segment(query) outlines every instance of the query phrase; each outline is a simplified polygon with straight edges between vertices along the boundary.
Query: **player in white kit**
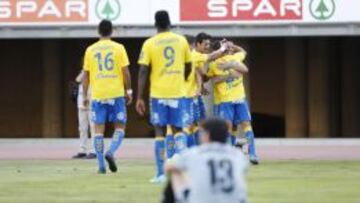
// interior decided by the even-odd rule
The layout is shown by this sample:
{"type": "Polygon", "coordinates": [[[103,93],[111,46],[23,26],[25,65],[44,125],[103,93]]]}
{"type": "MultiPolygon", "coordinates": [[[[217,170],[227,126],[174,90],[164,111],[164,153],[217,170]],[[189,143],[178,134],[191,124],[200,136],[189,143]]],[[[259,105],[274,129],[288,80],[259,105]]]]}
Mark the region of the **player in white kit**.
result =
{"type": "Polygon", "coordinates": [[[75,155],[72,157],[75,159],[79,159],[83,158],[92,159],[96,158],[96,153],[95,155],[93,147],[92,143],[94,142],[88,142],[89,138],[89,130],[90,132],[90,138],[92,138],[94,134],[94,125],[91,119],[91,111],[89,107],[84,107],[83,88],[81,82],[82,84],[83,76],[84,76],[83,71],[81,71],[74,81],[79,84],[77,100],[78,114],[79,129],[80,147],[79,152],[75,155]]]}
{"type": "MultiPolygon", "coordinates": [[[[171,177],[171,184],[175,201],[173,202],[200,203],[247,203],[247,196],[245,178],[246,173],[249,163],[244,154],[238,149],[226,144],[228,131],[226,121],[219,119],[213,118],[203,122],[200,127],[200,138],[202,145],[190,149],[181,154],[168,162],[165,168],[166,172],[170,173],[171,177]]],[[[163,202],[170,202],[166,190],[163,202]]]]}

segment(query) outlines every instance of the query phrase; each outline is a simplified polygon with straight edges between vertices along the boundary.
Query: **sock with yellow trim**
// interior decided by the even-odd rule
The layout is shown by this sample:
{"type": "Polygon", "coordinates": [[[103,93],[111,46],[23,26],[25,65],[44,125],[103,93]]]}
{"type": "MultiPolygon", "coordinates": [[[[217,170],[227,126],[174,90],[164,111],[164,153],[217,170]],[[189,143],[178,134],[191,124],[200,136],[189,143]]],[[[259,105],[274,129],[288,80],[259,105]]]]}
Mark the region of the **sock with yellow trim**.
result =
{"type": "Polygon", "coordinates": [[[230,136],[231,144],[231,145],[235,146],[236,144],[236,133],[237,132],[233,131],[230,136]]]}
{"type": "Polygon", "coordinates": [[[99,170],[102,171],[106,171],[106,166],[104,156],[104,140],[103,135],[99,134],[94,136],[94,147],[97,157],[99,170]]]}
{"type": "Polygon", "coordinates": [[[175,140],[173,135],[171,134],[167,134],[165,139],[165,143],[166,153],[167,159],[173,158],[172,157],[175,153],[175,140]]]}
{"type": "Polygon", "coordinates": [[[186,133],[187,137],[187,147],[191,147],[195,146],[195,138],[193,133],[190,128],[185,128],[184,131],[186,133]]]}
{"type": "Polygon", "coordinates": [[[164,161],[165,143],[164,138],[155,138],[155,142],[154,146],[155,150],[154,149],[155,157],[156,167],[157,173],[157,177],[163,175],[164,173],[164,161]]]}
{"type": "Polygon", "coordinates": [[[247,139],[248,145],[248,152],[250,156],[256,156],[255,139],[253,131],[251,126],[246,126],[244,130],[246,139],[247,139]]]}
{"type": "Polygon", "coordinates": [[[199,131],[197,126],[196,126],[193,131],[194,133],[193,132],[194,135],[195,145],[200,145],[200,136],[199,131]]]}
{"type": "Polygon", "coordinates": [[[187,147],[187,135],[183,132],[179,132],[175,134],[175,153],[180,153],[186,149],[187,147]]]}
{"type": "Polygon", "coordinates": [[[116,129],[114,133],[112,139],[109,150],[108,149],[107,154],[112,155],[110,156],[114,156],[114,155],[120,146],[124,138],[124,130],[120,129],[116,129]]]}

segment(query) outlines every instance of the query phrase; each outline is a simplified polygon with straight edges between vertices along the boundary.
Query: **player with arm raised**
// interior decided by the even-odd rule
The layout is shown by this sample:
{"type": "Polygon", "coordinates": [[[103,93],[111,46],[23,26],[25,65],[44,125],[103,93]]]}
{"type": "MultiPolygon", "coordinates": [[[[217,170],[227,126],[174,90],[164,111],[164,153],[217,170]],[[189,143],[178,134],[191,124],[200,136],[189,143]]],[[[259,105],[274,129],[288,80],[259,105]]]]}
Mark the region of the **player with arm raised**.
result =
{"type": "Polygon", "coordinates": [[[205,107],[202,96],[203,90],[203,81],[202,77],[204,70],[204,64],[212,61],[222,56],[225,52],[226,48],[225,44],[217,50],[210,53],[211,36],[203,32],[196,35],[194,42],[188,39],[189,43],[194,46],[191,53],[192,57],[192,69],[190,74],[186,82],[186,104],[189,112],[191,112],[190,115],[189,125],[184,129],[188,136],[188,146],[191,146],[195,144],[199,144],[199,140],[197,131],[197,127],[198,123],[206,117],[205,112],[205,107]]]}
{"type": "MultiPolygon", "coordinates": [[[[238,149],[226,144],[228,131],[226,122],[223,119],[213,118],[202,122],[199,129],[200,134],[201,146],[192,148],[169,161],[166,165],[165,169],[171,176],[170,186],[172,186],[173,195],[177,202],[200,203],[246,203],[247,197],[245,178],[248,165],[248,161],[242,152],[238,149]]],[[[165,193],[163,202],[171,202],[167,200],[171,195],[171,189],[165,193]]]]}
{"type": "MultiPolygon", "coordinates": [[[[229,137],[232,141],[230,143],[235,144],[235,139],[236,135],[232,136],[232,132],[233,126],[237,126],[239,129],[241,128],[245,134],[249,146],[248,149],[251,163],[258,164],[259,160],[256,154],[255,143],[255,139],[251,124],[251,117],[249,108],[246,100],[245,89],[243,83],[243,74],[248,73],[248,68],[243,62],[246,56],[246,52],[242,48],[235,45],[231,42],[227,42],[229,48],[226,55],[211,63],[208,73],[208,77],[212,79],[214,83],[214,114],[217,116],[226,120],[229,127],[229,137]]],[[[215,49],[221,45],[218,41],[215,49]]]]}
{"type": "Polygon", "coordinates": [[[165,181],[163,167],[165,146],[164,137],[166,133],[166,126],[170,125],[175,138],[175,152],[179,153],[187,147],[187,139],[186,134],[182,131],[189,118],[189,113],[186,111],[184,99],[185,95],[185,80],[188,76],[191,70],[191,56],[190,49],[185,37],[174,33],[169,30],[171,25],[169,16],[166,11],[158,11],[155,15],[155,25],[159,33],[148,39],[144,42],[138,62],[140,66],[138,81],[138,90],[136,108],[137,112],[142,116],[145,114],[146,108],[144,97],[146,82],[150,74],[150,120],[155,129],[155,152],[157,171],[157,175],[150,181],[156,183],[165,181]]]}
{"type": "MultiPolygon", "coordinates": [[[[113,172],[117,172],[117,167],[114,158],[116,152],[120,146],[125,135],[125,129],[127,120],[126,105],[132,102],[131,78],[128,68],[129,62],[126,50],[123,45],[111,40],[112,28],[112,23],[107,20],[102,20],[99,25],[98,29],[100,36],[100,40],[87,48],[84,60],[84,78],[83,83],[84,93],[84,99],[87,98],[87,92],[90,81],[91,87],[91,92],[92,118],[95,124],[94,146],[98,161],[99,173],[106,173],[106,169],[105,158],[108,163],[109,169],[113,172]],[[108,122],[113,122],[115,130],[111,143],[104,157],[104,138],[105,124],[108,122]]],[[[90,102],[86,99],[83,100],[86,107],[90,102]]]]}

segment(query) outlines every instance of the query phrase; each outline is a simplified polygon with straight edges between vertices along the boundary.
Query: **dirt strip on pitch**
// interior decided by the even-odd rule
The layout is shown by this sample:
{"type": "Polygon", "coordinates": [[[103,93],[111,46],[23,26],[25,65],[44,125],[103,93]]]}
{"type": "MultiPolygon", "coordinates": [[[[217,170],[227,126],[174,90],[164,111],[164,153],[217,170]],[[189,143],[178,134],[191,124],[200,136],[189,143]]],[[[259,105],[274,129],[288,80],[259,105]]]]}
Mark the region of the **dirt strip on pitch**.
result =
{"type": "MultiPolygon", "coordinates": [[[[262,160],[360,160],[360,139],[257,139],[257,146],[258,154],[262,160]]],[[[75,154],[79,148],[77,139],[0,139],[0,160],[63,160],[70,159],[75,154]]],[[[150,139],[126,139],[116,156],[121,159],[153,160],[153,141],[150,139]]],[[[109,146],[110,139],[106,139],[106,146],[109,146]]]]}

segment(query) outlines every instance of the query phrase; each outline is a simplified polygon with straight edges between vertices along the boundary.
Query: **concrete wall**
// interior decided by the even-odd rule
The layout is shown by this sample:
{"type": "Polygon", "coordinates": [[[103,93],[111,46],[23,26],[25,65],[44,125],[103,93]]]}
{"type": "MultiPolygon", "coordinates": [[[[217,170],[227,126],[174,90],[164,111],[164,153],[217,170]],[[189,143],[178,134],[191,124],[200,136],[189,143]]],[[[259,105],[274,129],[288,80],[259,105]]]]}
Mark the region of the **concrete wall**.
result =
{"type": "MultiPolygon", "coordinates": [[[[260,136],[267,137],[271,136],[304,137],[360,137],[360,97],[359,68],[360,38],[254,38],[252,39],[233,39],[244,46],[249,52],[247,63],[250,69],[250,74],[245,76],[248,95],[254,119],[255,132],[260,136]]],[[[77,125],[76,106],[68,97],[68,82],[73,80],[80,70],[82,58],[86,46],[96,40],[9,40],[0,42],[0,93],[0,137],[77,137],[77,125]]],[[[134,137],[146,137],[151,136],[152,132],[146,118],[141,118],[136,114],[133,105],[128,109],[129,117],[128,135],[134,137]]],[[[137,66],[136,62],[143,39],[118,40],[126,45],[131,62],[131,70],[134,90],[136,91],[137,66]]]]}

